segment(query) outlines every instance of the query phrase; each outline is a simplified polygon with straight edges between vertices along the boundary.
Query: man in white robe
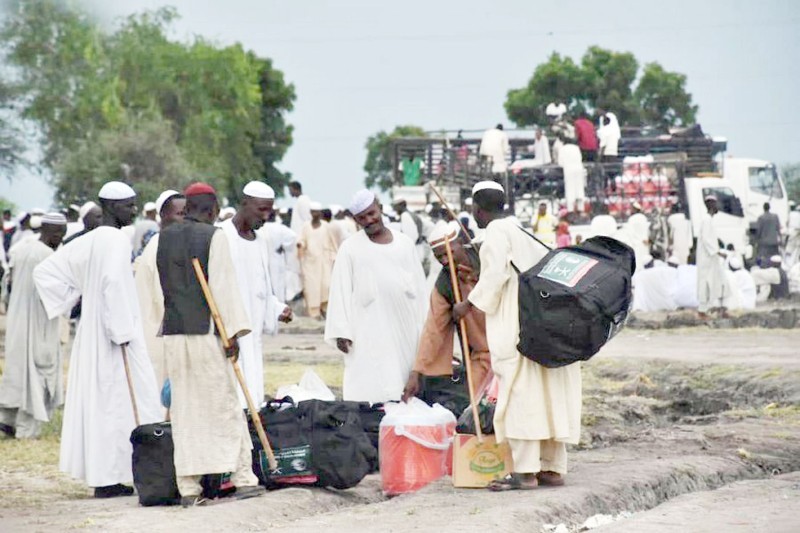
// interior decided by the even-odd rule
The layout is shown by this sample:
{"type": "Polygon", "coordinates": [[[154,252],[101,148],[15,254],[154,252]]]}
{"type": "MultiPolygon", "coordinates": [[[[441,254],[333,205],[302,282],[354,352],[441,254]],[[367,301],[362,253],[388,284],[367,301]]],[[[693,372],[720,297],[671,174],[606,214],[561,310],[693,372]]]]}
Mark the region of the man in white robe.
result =
{"type": "Polygon", "coordinates": [[[30,241],[17,250],[10,271],[13,284],[7,315],[5,349],[5,364],[0,385],[0,429],[19,438],[38,438],[42,424],[48,422],[54,410],[63,403],[62,359],[58,318],[49,319],[35,288],[33,280],[33,269],[53,253],[60,243],[66,231],[67,223],[65,216],[56,213],[51,213],[43,217],[40,239],[30,241]]]}
{"type": "MultiPolygon", "coordinates": [[[[304,225],[311,220],[311,214],[310,207],[311,199],[303,193],[301,182],[294,181],[289,183],[288,187],[290,195],[296,199],[292,210],[289,228],[299,237],[304,225]]],[[[286,283],[287,291],[287,300],[293,300],[302,292],[303,288],[302,272],[296,248],[287,251],[287,279],[286,283]]]]}
{"type": "Polygon", "coordinates": [[[720,247],[720,243],[714,223],[713,217],[718,213],[717,197],[710,195],[705,198],[707,213],[702,219],[696,246],[696,256],[698,291],[698,311],[701,318],[708,318],[709,311],[714,308],[721,308],[724,316],[723,298],[724,286],[724,260],[725,256],[720,247]]]}
{"type": "Polygon", "coordinates": [[[269,245],[269,269],[274,295],[281,301],[288,301],[292,295],[287,295],[287,257],[295,248],[297,236],[290,228],[275,219],[275,212],[273,211],[268,220],[257,232],[265,235],[269,245]]]}
{"type": "MultiPolygon", "coordinates": [[[[270,258],[270,245],[267,234],[259,231],[272,212],[275,195],[274,190],[267,184],[253,180],[244,187],[242,201],[234,217],[224,222],[221,227],[226,236],[237,277],[239,290],[250,321],[252,332],[238,338],[240,363],[251,397],[258,407],[263,403],[265,395],[264,374],[263,334],[276,334],[279,322],[291,322],[293,311],[274,294],[269,266],[270,258]]],[[[241,390],[237,389],[242,409],[247,408],[247,402],[241,390]]]]}
{"type": "Polygon", "coordinates": [[[691,226],[684,213],[677,209],[674,209],[672,214],[670,214],[667,220],[669,231],[669,235],[671,255],[677,259],[678,263],[682,265],[687,264],[692,244],[692,231],[691,226]]]}
{"type": "Polygon", "coordinates": [[[490,490],[528,489],[538,485],[561,485],[567,470],[566,443],[577,443],[580,436],[581,398],[581,369],[577,363],[554,369],[544,367],[521,355],[517,350],[519,330],[518,279],[511,262],[521,271],[529,269],[546,255],[547,250],[523,232],[513,219],[504,215],[505,192],[496,182],[483,181],[473,187],[474,215],[480,227],[486,227],[485,238],[480,250],[481,273],[478,281],[466,301],[454,307],[454,318],[464,317],[473,307],[485,312],[487,337],[493,370],[498,379],[499,389],[494,418],[495,434],[498,442],[508,441],[512,452],[514,473],[489,485],[490,490]]]}
{"type": "Polygon", "coordinates": [[[740,256],[734,256],[729,258],[728,263],[730,267],[725,270],[726,280],[726,285],[729,289],[729,292],[725,294],[724,302],[724,306],[729,309],[734,310],[740,309],[749,310],[755,309],[757,298],[757,288],[752,275],[748,271],[743,268],[743,261],[740,256]]]}
{"type": "Polygon", "coordinates": [[[678,280],[678,273],[676,268],[663,264],[648,268],[638,265],[632,279],[633,287],[633,300],[631,310],[648,312],[657,311],[672,311],[677,309],[676,296],[678,280]]]}
{"type": "MultiPolygon", "coordinates": [[[[164,359],[163,338],[159,334],[164,314],[163,296],[156,261],[159,235],[155,234],[149,241],[142,252],[136,259],[134,263],[134,272],[141,313],[147,351],[151,359],[159,386],[162,387],[167,377],[164,359]]],[[[167,190],[160,195],[155,204],[161,220],[161,229],[167,228],[172,224],[183,220],[186,200],[180,192],[172,190],[167,190]]]]}
{"type": "Polygon", "coordinates": [[[390,230],[382,222],[381,209],[373,193],[363,189],[355,195],[350,210],[363,229],[344,241],[337,255],[333,270],[324,340],[336,345],[344,354],[343,399],[375,403],[400,400],[406,381],[413,366],[420,336],[427,313],[429,294],[426,290],[424,275],[412,241],[401,233],[390,230]]]}
{"type": "Polygon", "coordinates": [[[136,425],[123,362],[123,352],[127,354],[141,424],[155,423],[162,419],[158,387],[152,365],[147,355],[131,262],[132,250],[130,241],[119,228],[130,223],[135,213],[135,192],[122,182],[108,182],[100,189],[99,196],[103,214],[102,225],[58,250],[34,269],[34,281],[50,320],[68,312],[82,297],[82,314],[75,335],[69,367],[61,440],[60,469],[94,487],[96,497],[109,497],[133,494],[133,488],[123,485],[132,481],[130,434],[136,425]]]}
{"type": "Polygon", "coordinates": [[[299,237],[297,245],[303,276],[303,292],[308,316],[312,318],[323,318],[327,311],[331,274],[337,249],[336,241],[329,224],[321,218],[322,205],[313,201],[311,205],[312,220],[304,225],[299,237]]]}
{"type": "Polygon", "coordinates": [[[575,205],[575,200],[585,200],[586,178],[586,171],[583,165],[582,154],[580,149],[577,144],[568,143],[559,148],[557,164],[563,168],[564,191],[566,206],[575,205]]]}
{"type": "Polygon", "coordinates": [[[503,124],[499,124],[494,128],[488,129],[483,133],[479,149],[479,154],[484,157],[488,158],[491,163],[491,172],[494,174],[503,174],[507,172],[508,168],[508,164],[506,158],[510,151],[510,146],[508,137],[503,128],[503,124]]]}
{"type": "Polygon", "coordinates": [[[173,432],[175,473],[182,506],[203,505],[201,479],[204,474],[232,472],[231,481],[236,487],[236,498],[254,497],[264,493],[258,486],[258,480],[252,471],[252,444],[246,420],[237,395],[237,383],[228,357],[238,357],[238,339],[251,332],[248,315],[241,294],[226,234],[212,225],[219,211],[216,193],[210,185],[196,182],[185,189],[186,213],[184,221],[172,225],[160,232],[157,261],[164,300],[165,312],[162,326],[166,365],[171,387],[171,417],[173,432]],[[230,343],[230,348],[224,352],[203,293],[192,266],[192,258],[197,258],[202,266],[230,343]]]}
{"type": "Polygon", "coordinates": [[[534,162],[538,165],[543,165],[550,164],[552,161],[551,152],[548,138],[544,134],[541,128],[537,128],[535,133],[534,150],[534,162]]]}

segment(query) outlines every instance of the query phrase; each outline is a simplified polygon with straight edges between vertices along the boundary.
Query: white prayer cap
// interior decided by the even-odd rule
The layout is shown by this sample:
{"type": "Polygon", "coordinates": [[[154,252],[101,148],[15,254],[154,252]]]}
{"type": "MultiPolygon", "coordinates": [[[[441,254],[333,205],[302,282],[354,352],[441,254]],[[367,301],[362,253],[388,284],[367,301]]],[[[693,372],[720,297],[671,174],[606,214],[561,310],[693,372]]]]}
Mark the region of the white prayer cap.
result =
{"type": "Polygon", "coordinates": [[[122,200],[132,198],[136,196],[135,191],[127,184],[117,181],[110,181],[103,185],[98,194],[99,198],[107,200],[122,200]]]}
{"type": "Polygon", "coordinates": [[[782,262],[782,257],[779,255],[775,255],[770,257],[770,262],[772,263],[781,264],[782,262]]]}
{"type": "Polygon", "coordinates": [[[473,205],[473,200],[471,197],[467,197],[464,202],[465,206],[469,206],[473,205]]]}
{"type": "Polygon", "coordinates": [[[17,222],[22,222],[25,218],[29,216],[29,213],[25,211],[23,211],[19,213],[16,218],[17,222]]]}
{"type": "Polygon", "coordinates": [[[160,194],[155,203],[155,208],[156,212],[160,214],[163,207],[170,199],[176,196],[180,196],[182,194],[175,190],[166,190],[160,194]]]}
{"type": "Polygon", "coordinates": [[[375,201],[375,197],[374,193],[366,189],[362,189],[355,194],[352,199],[349,210],[354,215],[358,215],[370,207],[375,201]]]}
{"type": "Polygon", "coordinates": [[[40,208],[33,208],[31,211],[31,215],[44,215],[45,213],[44,209],[40,208]]]}
{"type": "Polygon", "coordinates": [[[331,204],[329,207],[333,216],[334,216],[343,211],[343,207],[341,205],[335,204],[331,204]]]}
{"type": "Polygon", "coordinates": [[[66,218],[63,214],[55,212],[51,212],[46,214],[41,217],[41,225],[55,225],[66,226],[67,222],[66,218]]]}
{"type": "Polygon", "coordinates": [[[743,268],[743,262],[740,256],[736,255],[735,255],[729,259],[729,265],[732,270],[739,270],[743,268]]]}
{"type": "Polygon", "coordinates": [[[309,207],[310,211],[322,211],[323,207],[321,203],[313,201],[309,203],[309,207]]]}
{"type": "Polygon", "coordinates": [[[40,228],[42,223],[42,215],[37,214],[35,215],[31,215],[29,222],[29,226],[30,228],[35,230],[40,228]]]}
{"type": "Polygon", "coordinates": [[[396,205],[402,203],[407,203],[407,201],[405,197],[401,196],[397,196],[391,201],[392,205],[396,205]]]}
{"type": "Polygon", "coordinates": [[[477,183],[473,186],[472,191],[473,196],[478,192],[484,190],[495,190],[505,193],[504,188],[498,183],[494,181],[489,180],[485,180],[477,183]]]}
{"type": "Polygon", "coordinates": [[[246,184],[242,191],[244,195],[255,198],[266,199],[275,199],[275,193],[272,187],[260,181],[251,181],[246,184]]]}
{"type": "Polygon", "coordinates": [[[88,201],[81,206],[79,212],[79,219],[83,219],[90,211],[96,207],[98,207],[96,203],[92,201],[88,201]]]}
{"type": "Polygon", "coordinates": [[[718,201],[718,199],[715,195],[711,194],[704,196],[704,201],[718,201]]]}
{"type": "Polygon", "coordinates": [[[80,208],[81,207],[76,204],[71,204],[67,207],[71,210],[78,212],[80,208]]]}
{"type": "Polygon", "coordinates": [[[153,202],[146,202],[143,207],[143,211],[146,212],[156,211],[156,204],[153,202]]]}
{"type": "Polygon", "coordinates": [[[643,210],[641,205],[638,201],[634,201],[631,205],[633,209],[643,210]]]}
{"type": "Polygon", "coordinates": [[[458,223],[454,221],[452,221],[446,224],[439,224],[432,230],[428,238],[431,249],[435,249],[444,246],[446,242],[451,242],[456,239],[460,232],[460,227],[458,223]]]}

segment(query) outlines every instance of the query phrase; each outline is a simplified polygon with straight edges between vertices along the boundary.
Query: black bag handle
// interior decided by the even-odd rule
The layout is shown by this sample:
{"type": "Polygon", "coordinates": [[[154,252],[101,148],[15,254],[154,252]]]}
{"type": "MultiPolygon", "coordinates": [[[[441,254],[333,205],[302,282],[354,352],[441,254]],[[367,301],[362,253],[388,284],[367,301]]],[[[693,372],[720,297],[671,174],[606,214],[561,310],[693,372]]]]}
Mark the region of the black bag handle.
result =
{"type": "MultiPolygon", "coordinates": [[[[530,237],[544,247],[548,252],[553,250],[553,248],[543,242],[534,235],[535,234],[530,233],[520,226],[517,226],[523,233],[530,237]]],[[[518,276],[521,272],[512,261],[510,263],[513,269],[518,276]]]]}

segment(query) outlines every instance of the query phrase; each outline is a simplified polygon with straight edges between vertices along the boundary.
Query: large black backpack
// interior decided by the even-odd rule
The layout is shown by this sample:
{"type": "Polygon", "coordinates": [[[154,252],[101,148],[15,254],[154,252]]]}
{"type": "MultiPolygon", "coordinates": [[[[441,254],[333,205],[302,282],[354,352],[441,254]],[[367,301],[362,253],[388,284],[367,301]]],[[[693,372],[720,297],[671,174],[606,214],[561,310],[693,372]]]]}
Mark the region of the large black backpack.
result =
{"type": "Polygon", "coordinates": [[[131,434],[130,440],[133,446],[132,463],[133,481],[137,491],[140,504],[144,506],[165,505],[174,505],[180,503],[180,494],[178,490],[173,459],[174,447],[172,437],[172,429],[169,422],[148,424],[136,427],[131,434]]]}
{"type": "Polygon", "coordinates": [[[636,267],[633,249],[612,238],[599,236],[588,239],[579,245],[551,250],[545,257],[530,269],[519,274],[519,321],[520,329],[518,349],[522,355],[546,367],[555,368],[590,358],[624,326],[632,300],[631,279],[636,267]]]}

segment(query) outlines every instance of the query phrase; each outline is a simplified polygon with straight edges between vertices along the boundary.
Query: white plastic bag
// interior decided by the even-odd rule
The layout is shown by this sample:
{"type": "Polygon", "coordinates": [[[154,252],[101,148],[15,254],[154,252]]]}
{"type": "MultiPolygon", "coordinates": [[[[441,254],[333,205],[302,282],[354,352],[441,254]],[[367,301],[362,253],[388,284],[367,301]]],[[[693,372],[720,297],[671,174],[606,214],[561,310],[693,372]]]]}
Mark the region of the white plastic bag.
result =
{"type": "Polygon", "coordinates": [[[276,394],[276,398],[283,398],[289,395],[295,403],[307,400],[314,399],[326,401],[335,401],[335,395],[313,369],[309,368],[305,371],[298,384],[286,385],[279,386],[276,394]]]}

